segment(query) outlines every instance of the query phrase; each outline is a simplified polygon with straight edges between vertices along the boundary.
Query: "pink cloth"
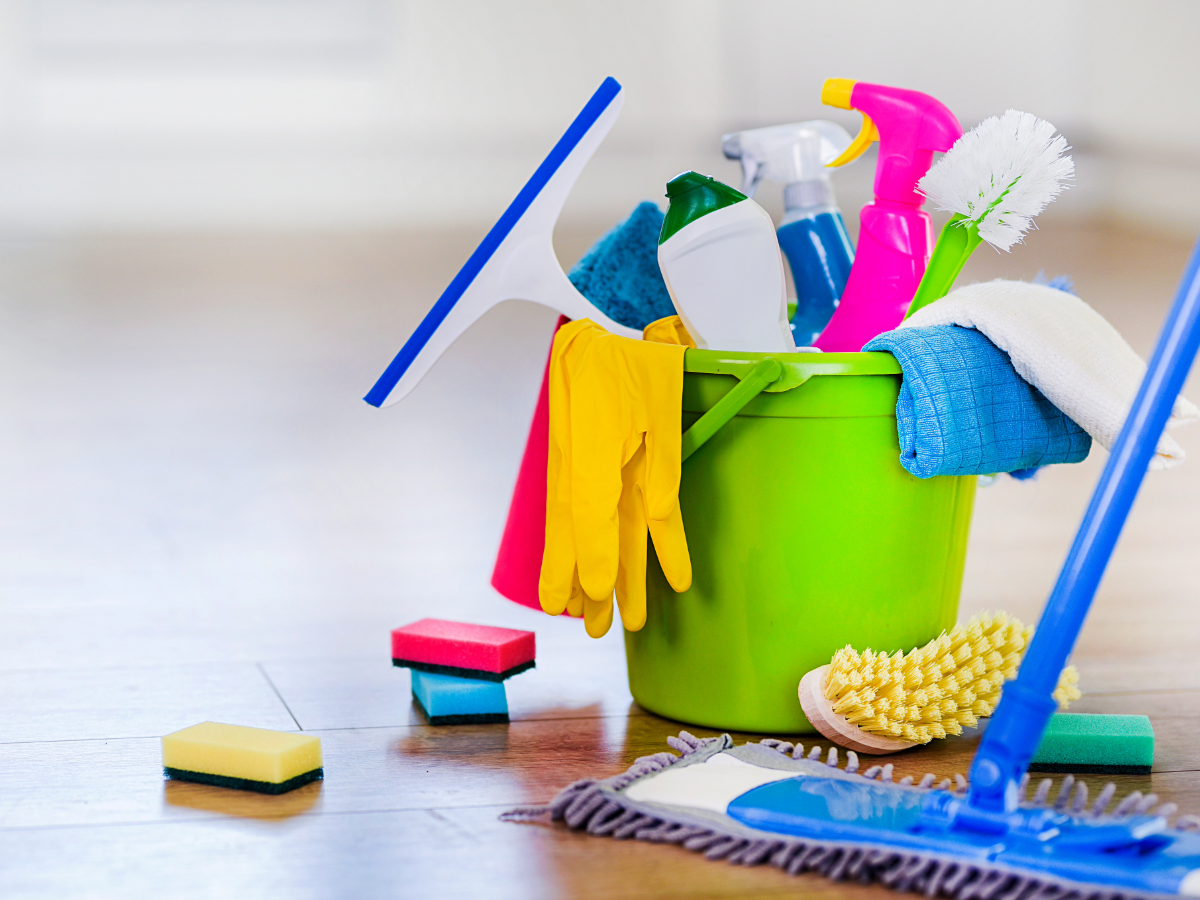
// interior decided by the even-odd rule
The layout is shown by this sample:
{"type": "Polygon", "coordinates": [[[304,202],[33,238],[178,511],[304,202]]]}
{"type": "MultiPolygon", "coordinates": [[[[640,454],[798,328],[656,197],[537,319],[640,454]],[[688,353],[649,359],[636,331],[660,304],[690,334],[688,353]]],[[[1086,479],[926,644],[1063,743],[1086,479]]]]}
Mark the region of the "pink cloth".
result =
{"type": "MultiPolygon", "coordinates": [[[[547,474],[549,434],[548,383],[550,360],[548,355],[542,382],[491,580],[492,586],[509,600],[540,611],[538,586],[545,543],[547,474]]],[[[561,315],[554,331],[570,320],[561,315]]]]}

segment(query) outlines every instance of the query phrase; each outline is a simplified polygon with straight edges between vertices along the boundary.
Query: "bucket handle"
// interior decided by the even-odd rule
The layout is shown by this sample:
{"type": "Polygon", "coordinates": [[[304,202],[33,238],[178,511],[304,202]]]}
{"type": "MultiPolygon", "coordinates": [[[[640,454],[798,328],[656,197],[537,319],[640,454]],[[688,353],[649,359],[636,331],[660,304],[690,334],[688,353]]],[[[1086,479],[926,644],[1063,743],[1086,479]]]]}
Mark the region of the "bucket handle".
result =
{"type": "Polygon", "coordinates": [[[769,356],[760,360],[753,370],[727,393],[682,435],[682,460],[686,460],[744,408],[750,401],[781,376],[783,370],[779,361],[769,356]]]}

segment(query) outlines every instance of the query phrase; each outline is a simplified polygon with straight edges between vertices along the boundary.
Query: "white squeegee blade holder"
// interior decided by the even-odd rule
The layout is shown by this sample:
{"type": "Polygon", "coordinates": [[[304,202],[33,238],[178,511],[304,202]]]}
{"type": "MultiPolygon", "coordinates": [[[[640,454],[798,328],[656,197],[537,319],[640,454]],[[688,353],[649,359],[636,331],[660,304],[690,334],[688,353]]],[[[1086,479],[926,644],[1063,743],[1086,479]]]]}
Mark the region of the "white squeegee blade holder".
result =
{"type": "Polygon", "coordinates": [[[528,181],[456,275],[365,397],[367,403],[376,407],[382,406],[406,372],[486,264],[555,174],[620,93],[623,87],[612,77],[607,77],[596,91],[528,181]]]}

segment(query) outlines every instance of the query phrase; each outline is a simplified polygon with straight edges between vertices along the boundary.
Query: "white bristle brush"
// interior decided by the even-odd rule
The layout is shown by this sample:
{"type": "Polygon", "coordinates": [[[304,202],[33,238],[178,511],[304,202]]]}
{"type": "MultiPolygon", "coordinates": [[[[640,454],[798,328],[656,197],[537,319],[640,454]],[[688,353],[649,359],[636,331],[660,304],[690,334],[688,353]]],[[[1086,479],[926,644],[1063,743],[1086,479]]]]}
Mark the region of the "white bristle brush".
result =
{"type": "Polygon", "coordinates": [[[1065,183],[1075,172],[1072,158],[1063,155],[1070,147],[1053,125],[1028,113],[1010,109],[1002,116],[988,118],[962,136],[919,182],[917,190],[936,204],[936,208],[954,213],[942,230],[929,263],[908,312],[908,316],[948,293],[966,260],[983,240],[1006,252],[1027,233],[1035,217],[1069,185],[1065,183]]]}

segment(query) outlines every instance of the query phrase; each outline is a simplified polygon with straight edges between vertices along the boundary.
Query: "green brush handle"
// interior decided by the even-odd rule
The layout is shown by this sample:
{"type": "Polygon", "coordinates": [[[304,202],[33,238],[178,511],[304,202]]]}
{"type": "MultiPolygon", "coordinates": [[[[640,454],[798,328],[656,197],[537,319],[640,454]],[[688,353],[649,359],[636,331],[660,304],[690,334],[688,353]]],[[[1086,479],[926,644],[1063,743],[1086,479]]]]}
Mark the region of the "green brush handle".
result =
{"type": "Polygon", "coordinates": [[[943,297],[948,293],[966,261],[982,241],[978,234],[976,223],[957,213],[943,226],[929,263],[904,319],[911,317],[914,312],[943,297]],[[966,221],[965,225],[957,224],[966,221]]]}

